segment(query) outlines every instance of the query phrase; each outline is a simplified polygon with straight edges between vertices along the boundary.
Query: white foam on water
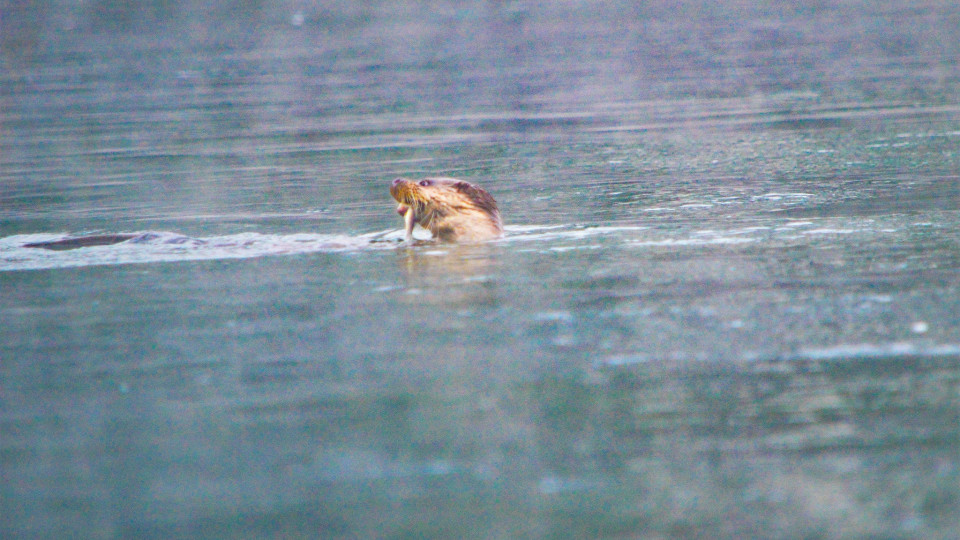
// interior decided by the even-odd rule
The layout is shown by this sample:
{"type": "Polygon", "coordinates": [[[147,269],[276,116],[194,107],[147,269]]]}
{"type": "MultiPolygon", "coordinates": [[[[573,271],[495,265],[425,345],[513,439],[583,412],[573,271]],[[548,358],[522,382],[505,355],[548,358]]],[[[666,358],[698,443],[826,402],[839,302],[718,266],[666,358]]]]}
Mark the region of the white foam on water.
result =
{"type": "Polygon", "coordinates": [[[822,348],[806,348],[798,350],[796,357],[802,359],[818,360],[867,359],[880,359],[901,356],[920,356],[939,357],[960,355],[960,344],[946,344],[932,345],[907,342],[892,342],[884,344],[848,344],[822,348]]]}
{"type": "Polygon", "coordinates": [[[670,239],[646,241],[631,241],[630,246],[641,247],[645,246],[654,247],[681,246],[703,246],[707,245],[740,244],[753,243],[759,240],[755,238],[733,237],[727,237],[704,238],[692,238],[670,239]]]}
{"type": "MultiPolygon", "coordinates": [[[[887,360],[899,357],[916,357],[939,358],[960,356],[960,344],[939,344],[935,345],[900,341],[887,343],[875,344],[864,343],[839,345],[820,348],[802,348],[786,357],[759,351],[749,351],[739,354],[740,358],[748,362],[766,361],[783,359],[792,360],[834,361],[857,360],[887,360]]],[[[594,367],[619,367],[655,363],[663,361],[684,361],[688,360],[703,361],[708,359],[699,354],[684,355],[672,352],[661,355],[642,353],[625,353],[608,356],[595,362],[594,367]]]]}
{"type": "Polygon", "coordinates": [[[503,242],[517,242],[540,241],[558,239],[577,240],[620,233],[633,233],[649,229],[649,227],[637,226],[606,226],[590,227],[563,225],[557,226],[509,226],[505,228],[506,235],[503,242]]]}
{"type": "Polygon", "coordinates": [[[853,234],[861,231],[862,230],[850,229],[818,228],[820,229],[812,229],[808,230],[800,231],[801,234],[808,235],[838,235],[853,234]]]}
{"type": "Polygon", "coordinates": [[[785,199],[807,199],[813,197],[813,194],[801,192],[772,192],[763,194],[751,197],[751,200],[757,201],[762,200],[777,201],[785,199]]]}

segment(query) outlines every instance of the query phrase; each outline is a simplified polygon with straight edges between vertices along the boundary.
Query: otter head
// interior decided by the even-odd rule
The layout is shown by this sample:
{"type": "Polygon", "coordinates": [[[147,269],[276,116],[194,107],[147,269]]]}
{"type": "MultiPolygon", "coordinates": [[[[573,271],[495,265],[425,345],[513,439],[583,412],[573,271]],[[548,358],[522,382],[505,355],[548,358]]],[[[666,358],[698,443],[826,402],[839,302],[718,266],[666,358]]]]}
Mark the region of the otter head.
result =
{"type": "Polygon", "coordinates": [[[480,187],[465,181],[447,177],[430,177],[417,181],[401,178],[394,179],[390,188],[391,195],[398,203],[397,212],[404,217],[407,239],[411,238],[412,230],[415,223],[431,231],[435,238],[445,241],[479,241],[502,236],[502,224],[497,204],[491,195],[480,187]]]}

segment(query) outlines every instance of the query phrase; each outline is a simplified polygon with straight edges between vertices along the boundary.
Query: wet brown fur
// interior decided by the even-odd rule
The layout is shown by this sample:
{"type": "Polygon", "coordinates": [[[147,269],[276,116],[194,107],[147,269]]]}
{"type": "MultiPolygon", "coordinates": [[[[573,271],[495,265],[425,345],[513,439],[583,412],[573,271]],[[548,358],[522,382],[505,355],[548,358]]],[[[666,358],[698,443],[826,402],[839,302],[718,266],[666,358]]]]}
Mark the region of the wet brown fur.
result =
{"type": "Polygon", "coordinates": [[[390,187],[391,195],[399,204],[397,211],[402,215],[409,209],[413,209],[415,222],[431,232],[436,239],[449,242],[466,241],[479,241],[496,238],[502,235],[502,223],[496,201],[487,191],[469,182],[453,178],[441,177],[431,177],[416,181],[398,177],[390,187]]]}

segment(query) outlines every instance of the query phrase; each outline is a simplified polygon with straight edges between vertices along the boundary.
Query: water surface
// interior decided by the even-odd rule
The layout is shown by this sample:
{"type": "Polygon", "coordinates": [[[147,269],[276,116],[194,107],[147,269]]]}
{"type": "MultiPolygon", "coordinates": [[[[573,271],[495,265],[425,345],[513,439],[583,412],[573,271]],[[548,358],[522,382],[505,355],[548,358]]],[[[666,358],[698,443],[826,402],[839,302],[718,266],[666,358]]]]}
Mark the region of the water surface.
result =
{"type": "Polygon", "coordinates": [[[513,3],[413,7],[243,8],[224,12],[190,5],[134,12],[105,1],[103,10],[56,3],[24,3],[8,20],[35,21],[4,33],[0,86],[0,468],[0,532],[11,537],[774,537],[954,538],[960,511],[960,318],[960,83],[960,13],[951,2],[720,7],[693,2],[536,7],[513,3]],[[475,245],[406,244],[387,187],[394,176],[453,175],[481,184],[498,198],[508,228],[503,239],[475,245]],[[134,242],[61,251],[26,248],[27,243],[98,233],[141,233],[134,242]]]}

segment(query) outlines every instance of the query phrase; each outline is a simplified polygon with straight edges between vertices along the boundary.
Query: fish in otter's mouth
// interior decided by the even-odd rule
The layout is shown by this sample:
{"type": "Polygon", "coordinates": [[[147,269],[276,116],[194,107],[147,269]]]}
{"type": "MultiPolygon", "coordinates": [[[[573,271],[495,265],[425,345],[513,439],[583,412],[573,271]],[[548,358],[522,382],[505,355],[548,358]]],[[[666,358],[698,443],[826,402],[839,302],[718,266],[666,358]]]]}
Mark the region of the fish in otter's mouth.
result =
{"type": "Polygon", "coordinates": [[[502,223],[496,201],[487,191],[469,182],[453,178],[441,177],[429,177],[417,181],[398,177],[391,183],[390,190],[392,196],[398,203],[397,212],[403,217],[407,240],[411,239],[414,225],[418,224],[431,231],[433,237],[445,241],[479,241],[502,236],[502,223]]]}

